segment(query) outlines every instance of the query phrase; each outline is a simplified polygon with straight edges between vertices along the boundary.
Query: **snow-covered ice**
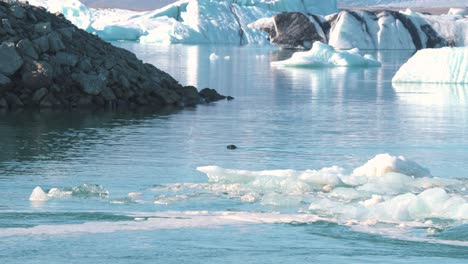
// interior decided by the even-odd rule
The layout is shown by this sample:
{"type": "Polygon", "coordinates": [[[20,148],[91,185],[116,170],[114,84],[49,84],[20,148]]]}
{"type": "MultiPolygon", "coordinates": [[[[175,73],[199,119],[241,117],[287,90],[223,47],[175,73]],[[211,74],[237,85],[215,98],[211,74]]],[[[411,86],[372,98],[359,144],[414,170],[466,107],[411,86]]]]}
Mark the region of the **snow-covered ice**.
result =
{"type": "Polygon", "coordinates": [[[359,49],[343,50],[336,50],[332,47],[326,44],[316,41],[313,45],[311,50],[303,52],[295,52],[289,60],[272,62],[272,65],[296,67],[329,67],[333,66],[350,67],[378,67],[382,64],[371,56],[367,54],[363,56],[359,54],[359,49]]]}
{"type": "Polygon", "coordinates": [[[409,59],[406,63],[402,65],[393,78],[392,82],[426,83],[468,83],[468,47],[451,48],[447,47],[446,48],[436,49],[424,49],[419,51],[409,59]]]}

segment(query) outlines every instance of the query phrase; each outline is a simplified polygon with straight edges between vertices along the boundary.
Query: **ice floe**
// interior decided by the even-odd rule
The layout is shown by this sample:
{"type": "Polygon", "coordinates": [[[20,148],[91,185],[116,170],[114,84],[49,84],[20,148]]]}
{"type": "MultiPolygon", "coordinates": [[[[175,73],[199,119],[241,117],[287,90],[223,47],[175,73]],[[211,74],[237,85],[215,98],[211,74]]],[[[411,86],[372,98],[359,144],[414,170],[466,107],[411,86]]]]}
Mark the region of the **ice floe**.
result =
{"type": "Polygon", "coordinates": [[[382,64],[370,55],[367,54],[363,56],[359,54],[359,49],[345,50],[336,50],[332,47],[326,44],[319,42],[314,42],[311,50],[303,52],[295,52],[289,60],[272,62],[272,65],[298,67],[328,67],[332,66],[351,67],[378,67],[382,64]]]}

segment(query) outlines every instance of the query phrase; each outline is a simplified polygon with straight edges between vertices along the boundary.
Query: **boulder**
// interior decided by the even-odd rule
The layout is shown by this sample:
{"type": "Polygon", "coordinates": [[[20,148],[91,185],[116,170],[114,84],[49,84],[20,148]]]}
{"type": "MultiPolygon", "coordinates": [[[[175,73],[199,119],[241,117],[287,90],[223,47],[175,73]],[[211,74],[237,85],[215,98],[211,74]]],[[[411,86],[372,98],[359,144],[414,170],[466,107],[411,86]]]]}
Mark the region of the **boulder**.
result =
{"type": "Polygon", "coordinates": [[[48,39],[50,51],[55,52],[57,52],[65,49],[65,46],[60,37],[58,33],[54,32],[53,32],[48,35],[48,39]]]}
{"type": "Polygon", "coordinates": [[[50,47],[49,46],[49,41],[47,36],[42,36],[38,38],[33,40],[32,42],[36,45],[41,53],[43,53],[48,52],[50,47]]]}
{"type": "Polygon", "coordinates": [[[16,33],[13,29],[9,20],[9,19],[6,18],[1,20],[3,28],[5,31],[7,33],[11,35],[15,35],[16,33]]]}
{"type": "Polygon", "coordinates": [[[65,28],[57,29],[57,33],[58,32],[65,38],[69,40],[72,40],[73,36],[74,31],[75,33],[75,28],[71,27],[69,27],[65,28]]]}
{"type": "Polygon", "coordinates": [[[34,90],[38,89],[42,87],[48,87],[52,84],[52,80],[54,75],[52,66],[48,63],[44,61],[33,61],[24,66],[22,76],[22,80],[24,87],[34,90]]]}
{"type": "Polygon", "coordinates": [[[3,75],[9,76],[13,74],[19,69],[20,69],[23,64],[23,60],[19,54],[17,52],[14,43],[8,42],[3,42],[0,46],[0,73],[5,74],[3,75]]]}
{"type": "Polygon", "coordinates": [[[5,97],[5,99],[10,107],[15,108],[22,107],[24,105],[20,98],[13,93],[7,93],[5,97]]]}
{"type": "Polygon", "coordinates": [[[48,91],[48,89],[43,87],[41,88],[34,93],[32,99],[34,102],[39,103],[44,97],[45,96],[47,95],[48,91]]]}
{"type": "Polygon", "coordinates": [[[205,88],[199,92],[200,95],[207,103],[217,101],[226,99],[226,96],[220,95],[216,90],[208,88],[205,88]]]}
{"type": "Polygon", "coordinates": [[[182,100],[183,106],[194,106],[200,103],[201,99],[200,95],[198,93],[198,89],[197,91],[196,87],[191,86],[187,86],[182,89],[181,88],[182,96],[182,100]]]}
{"type": "Polygon", "coordinates": [[[107,84],[107,78],[104,76],[100,74],[90,74],[81,73],[77,74],[73,74],[72,77],[74,80],[80,84],[80,86],[85,93],[91,95],[97,95],[101,93],[106,86],[107,84]]]}
{"type": "Polygon", "coordinates": [[[35,33],[36,33],[42,36],[42,35],[46,35],[52,32],[52,30],[50,22],[41,22],[43,23],[38,23],[34,25],[34,29],[35,33]]]}
{"type": "Polygon", "coordinates": [[[155,93],[163,100],[163,102],[168,105],[173,105],[180,101],[182,98],[183,97],[173,90],[172,90],[164,88],[159,90],[155,93]]]}
{"type": "Polygon", "coordinates": [[[75,67],[78,62],[78,58],[76,55],[66,52],[57,52],[55,56],[55,62],[56,62],[61,65],[67,65],[65,66],[75,67]]]}
{"type": "Polygon", "coordinates": [[[0,98],[0,109],[4,109],[8,108],[8,104],[6,100],[4,98],[0,98]]]}
{"type": "Polygon", "coordinates": [[[18,19],[23,19],[25,17],[26,13],[26,11],[20,6],[15,4],[10,7],[10,9],[14,17],[16,17],[18,19]]]}
{"type": "Polygon", "coordinates": [[[36,61],[39,57],[31,41],[27,39],[21,39],[16,46],[20,54],[27,56],[28,56],[36,61]]]}
{"type": "Polygon", "coordinates": [[[11,84],[11,79],[0,73],[0,93],[2,89],[2,87],[6,87],[11,84]]]}

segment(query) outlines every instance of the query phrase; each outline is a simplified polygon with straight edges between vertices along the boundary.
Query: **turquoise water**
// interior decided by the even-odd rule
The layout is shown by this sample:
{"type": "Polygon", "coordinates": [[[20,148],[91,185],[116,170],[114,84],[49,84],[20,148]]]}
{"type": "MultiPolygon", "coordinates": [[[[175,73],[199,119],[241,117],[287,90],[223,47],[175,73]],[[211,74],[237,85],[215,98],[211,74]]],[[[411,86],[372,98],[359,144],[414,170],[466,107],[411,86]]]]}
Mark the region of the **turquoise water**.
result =
{"type": "Polygon", "coordinates": [[[156,263],[432,263],[465,263],[468,258],[468,175],[468,115],[466,86],[402,85],[393,87],[390,80],[398,68],[412,53],[404,51],[373,53],[384,65],[380,68],[345,69],[341,68],[313,69],[273,68],[269,62],[290,57],[290,52],[261,47],[201,46],[156,46],[131,43],[115,43],[137,53],[139,57],[170,73],[183,84],[214,88],[237,99],[173,112],[91,113],[18,112],[0,114],[0,263],[7,263],[156,263]],[[352,176],[353,170],[382,152],[405,157],[430,170],[430,174],[415,178],[404,174],[365,178],[367,185],[352,176]],[[31,202],[28,197],[37,185],[44,189],[59,188],[59,194],[45,202],[31,202]],[[209,61],[209,55],[215,51],[221,60],[209,61]],[[225,149],[230,143],[239,146],[235,151],[225,149]]]}

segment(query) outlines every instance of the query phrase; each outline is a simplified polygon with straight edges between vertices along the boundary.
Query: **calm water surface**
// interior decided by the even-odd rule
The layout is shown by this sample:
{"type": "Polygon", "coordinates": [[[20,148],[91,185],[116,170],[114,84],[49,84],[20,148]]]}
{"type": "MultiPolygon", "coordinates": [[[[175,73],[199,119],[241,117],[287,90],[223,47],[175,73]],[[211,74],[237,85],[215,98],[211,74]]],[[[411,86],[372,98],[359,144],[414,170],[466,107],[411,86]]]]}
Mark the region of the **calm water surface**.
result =
{"type": "MultiPolygon", "coordinates": [[[[261,47],[201,46],[158,46],[129,43],[116,43],[171,74],[184,85],[213,88],[236,99],[168,113],[133,112],[129,113],[0,113],[0,263],[9,263],[196,263],[465,263],[468,259],[467,193],[468,181],[468,86],[402,85],[392,87],[391,78],[401,64],[413,54],[407,51],[387,51],[373,54],[384,64],[381,68],[337,68],[313,69],[273,68],[269,62],[290,57],[290,52],[261,47]],[[406,189],[404,180],[379,183],[383,193],[354,186],[342,186],[351,196],[329,197],[327,192],[304,184],[303,179],[293,175],[334,165],[345,176],[381,152],[404,156],[431,170],[430,187],[406,189]],[[391,221],[380,214],[347,214],[372,194],[379,193],[385,201],[401,195],[419,195],[423,190],[443,186],[448,195],[457,198],[432,210],[445,216],[424,217],[403,216],[391,221]],[[43,203],[29,202],[29,196],[36,185],[44,189],[59,188],[62,195],[43,203]],[[219,180],[210,179],[196,167],[214,165],[219,180]],[[333,202],[328,209],[311,209],[311,204],[324,205],[323,198],[333,202]],[[448,203],[460,205],[456,211],[446,210],[448,203]],[[221,60],[209,61],[209,55],[215,51],[221,60]],[[234,151],[225,149],[230,143],[240,147],[234,151]],[[438,178],[454,183],[435,183],[438,178]]],[[[406,205],[402,203],[387,209],[395,210],[406,205]]]]}

